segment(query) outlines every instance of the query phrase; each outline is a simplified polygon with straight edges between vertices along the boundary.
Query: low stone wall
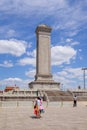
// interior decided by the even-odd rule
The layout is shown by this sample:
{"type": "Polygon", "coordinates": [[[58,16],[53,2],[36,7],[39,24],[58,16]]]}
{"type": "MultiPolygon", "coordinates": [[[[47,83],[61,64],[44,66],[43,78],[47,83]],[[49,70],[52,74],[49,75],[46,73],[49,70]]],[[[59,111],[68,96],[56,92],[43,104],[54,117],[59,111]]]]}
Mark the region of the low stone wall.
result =
{"type": "Polygon", "coordinates": [[[68,91],[64,92],[66,91],[52,90],[39,90],[37,91],[28,91],[24,92],[20,91],[13,93],[4,93],[0,95],[0,101],[30,101],[34,100],[37,96],[41,96],[42,97],[44,101],[49,100],[50,102],[61,101],[73,101],[73,95],[77,95],[78,101],[87,101],[87,91],[68,91]]]}
{"type": "Polygon", "coordinates": [[[26,96],[28,97],[24,96],[3,96],[5,97],[0,97],[0,101],[31,101],[37,97],[38,96],[26,96]]]}

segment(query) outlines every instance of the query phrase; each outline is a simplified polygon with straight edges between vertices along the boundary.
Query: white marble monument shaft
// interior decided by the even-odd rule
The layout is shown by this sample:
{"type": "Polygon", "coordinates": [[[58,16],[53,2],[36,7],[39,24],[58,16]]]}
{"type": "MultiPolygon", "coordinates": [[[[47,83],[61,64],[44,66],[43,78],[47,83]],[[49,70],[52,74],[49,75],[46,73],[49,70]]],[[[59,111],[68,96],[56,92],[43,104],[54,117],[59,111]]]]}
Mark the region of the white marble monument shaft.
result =
{"type": "Polygon", "coordinates": [[[39,25],[36,29],[37,44],[37,51],[35,52],[37,52],[36,56],[37,54],[36,58],[37,56],[36,61],[36,73],[35,80],[47,80],[45,79],[50,80],[52,78],[51,71],[51,52],[50,43],[51,41],[50,36],[51,32],[51,28],[45,25],[39,25]]]}

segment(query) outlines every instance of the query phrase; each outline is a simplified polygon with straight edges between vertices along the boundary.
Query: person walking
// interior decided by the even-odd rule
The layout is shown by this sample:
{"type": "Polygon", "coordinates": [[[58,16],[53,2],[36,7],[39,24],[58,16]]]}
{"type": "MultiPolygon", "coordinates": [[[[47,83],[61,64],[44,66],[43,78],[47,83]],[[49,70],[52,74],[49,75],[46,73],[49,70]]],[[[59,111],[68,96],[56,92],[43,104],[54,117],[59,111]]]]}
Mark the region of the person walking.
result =
{"type": "Polygon", "coordinates": [[[76,107],[77,105],[77,98],[76,94],[73,98],[73,107],[76,107]]]}
{"type": "Polygon", "coordinates": [[[45,112],[44,109],[42,99],[40,97],[40,114],[45,112]]]}
{"type": "Polygon", "coordinates": [[[39,118],[41,117],[40,110],[40,98],[39,97],[35,99],[34,104],[34,113],[38,119],[39,118]]]}

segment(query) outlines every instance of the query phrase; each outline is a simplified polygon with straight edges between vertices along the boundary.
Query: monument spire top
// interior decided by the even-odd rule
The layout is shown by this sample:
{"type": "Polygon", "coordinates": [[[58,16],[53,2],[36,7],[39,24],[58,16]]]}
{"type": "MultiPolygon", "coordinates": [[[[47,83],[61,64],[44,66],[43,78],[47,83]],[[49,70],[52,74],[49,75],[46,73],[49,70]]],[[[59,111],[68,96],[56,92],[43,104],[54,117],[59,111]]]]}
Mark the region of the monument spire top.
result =
{"type": "Polygon", "coordinates": [[[38,25],[36,29],[36,33],[40,32],[38,31],[45,32],[51,33],[52,28],[49,26],[45,24],[42,24],[38,25]]]}

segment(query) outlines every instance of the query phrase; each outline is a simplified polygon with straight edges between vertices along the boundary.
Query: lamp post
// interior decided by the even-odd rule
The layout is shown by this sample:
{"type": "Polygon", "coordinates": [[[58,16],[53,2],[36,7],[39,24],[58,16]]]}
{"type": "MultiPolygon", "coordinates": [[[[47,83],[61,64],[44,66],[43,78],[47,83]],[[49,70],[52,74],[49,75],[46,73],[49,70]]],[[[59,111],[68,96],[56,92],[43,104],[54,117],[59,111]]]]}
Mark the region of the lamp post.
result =
{"type": "Polygon", "coordinates": [[[82,68],[83,72],[83,76],[84,82],[84,90],[85,88],[85,70],[87,70],[87,68],[82,68]]]}

